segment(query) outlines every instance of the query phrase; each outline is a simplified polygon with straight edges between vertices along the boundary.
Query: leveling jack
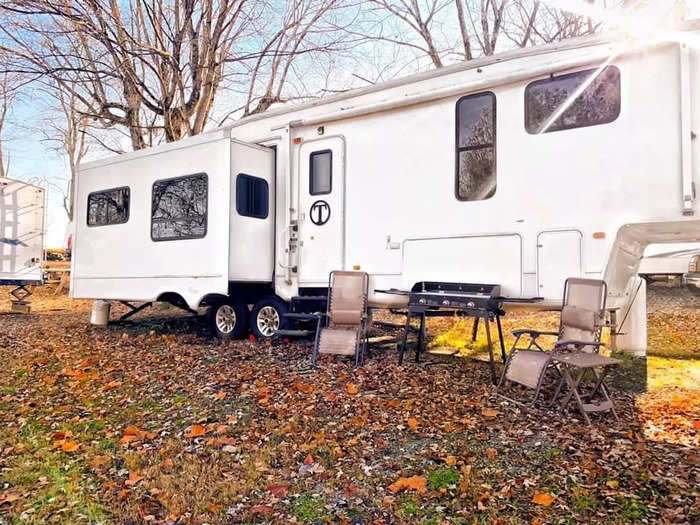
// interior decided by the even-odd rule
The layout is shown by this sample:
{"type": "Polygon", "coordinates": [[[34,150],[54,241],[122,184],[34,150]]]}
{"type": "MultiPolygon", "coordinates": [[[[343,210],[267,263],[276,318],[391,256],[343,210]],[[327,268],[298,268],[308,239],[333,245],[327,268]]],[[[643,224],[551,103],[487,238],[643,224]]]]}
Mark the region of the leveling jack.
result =
{"type": "Polygon", "coordinates": [[[30,314],[30,304],[27,298],[33,294],[25,285],[19,285],[9,293],[14,299],[11,300],[11,312],[17,313],[30,314]]]}

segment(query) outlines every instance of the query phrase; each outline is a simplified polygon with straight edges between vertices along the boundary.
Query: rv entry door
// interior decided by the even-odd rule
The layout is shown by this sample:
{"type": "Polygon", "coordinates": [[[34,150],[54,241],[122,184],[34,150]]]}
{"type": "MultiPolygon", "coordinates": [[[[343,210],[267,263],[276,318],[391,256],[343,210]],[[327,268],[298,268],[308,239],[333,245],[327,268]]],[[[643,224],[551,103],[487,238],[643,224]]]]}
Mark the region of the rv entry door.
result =
{"type": "Polygon", "coordinates": [[[299,193],[300,239],[299,286],[327,286],[330,271],[344,269],[344,232],[345,146],[343,137],[334,136],[307,141],[300,146],[299,164],[299,193]]]}

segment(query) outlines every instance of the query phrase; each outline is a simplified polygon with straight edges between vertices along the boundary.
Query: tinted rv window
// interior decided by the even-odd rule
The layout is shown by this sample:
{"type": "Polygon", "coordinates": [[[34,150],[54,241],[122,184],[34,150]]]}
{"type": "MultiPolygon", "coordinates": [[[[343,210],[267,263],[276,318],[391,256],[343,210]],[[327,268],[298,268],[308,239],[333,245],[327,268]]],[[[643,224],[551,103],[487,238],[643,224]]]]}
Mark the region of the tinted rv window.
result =
{"type": "Polygon", "coordinates": [[[616,119],[620,112],[620,70],[614,66],[607,66],[603,70],[591,69],[532,82],[525,88],[525,125],[528,133],[535,134],[610,123],[616,119]],[[576,97],[570,102],[572,96],[576,97]]]}
{"type": "Polygon", "coordinates": [[[88,196],[88,205],[87,222],[88,226],[100,226],[127,223],[129,212],[130,188],[123,187],[90,193],[88,196]]]}
{"type": "Polygon", "coordinates": [[[310,166],[309,170],[310,176],[309,190],[311,195],[331,194],[332,184],[332,154],[331,150],[324,150],[310,153],[310,166]]]}
{"type": "Polygon", "coordinates": [[[243,174],[238,174],[236,182],[236,208],[239,215],[264,219],[268,217],[269,203],[269,190],[268,183],[264,179],[243,174]]]}
{"type": "Polygon", "coordinates": [[[206,173],[156,181],[153,185],[152,196],[152,211],[151,236],[154,241],[159,241],[200,238],[206,236],[207,226],[207,204],[208,182],[206,173]]]}
{"type": "Polygon", "coordinates": [[[456,194],[458,199],[470,201],[487,199],[494,195],[496,188],[496,99],[493,93],[489,92],[462,97],[456,104],[456,194]]]}

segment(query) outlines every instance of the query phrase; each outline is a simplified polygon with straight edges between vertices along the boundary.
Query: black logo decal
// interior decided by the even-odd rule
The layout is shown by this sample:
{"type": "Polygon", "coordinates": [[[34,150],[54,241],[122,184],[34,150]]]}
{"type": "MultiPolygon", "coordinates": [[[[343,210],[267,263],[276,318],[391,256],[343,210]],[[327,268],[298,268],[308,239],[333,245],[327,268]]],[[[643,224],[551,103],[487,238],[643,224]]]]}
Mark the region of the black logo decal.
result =
{"type": "Polygon", "coordinates": [[[330,219],[331,211],[329,204],[323,200],[316,200],[311,206],[309,214],[312,222],[316,225],[322,225],[326,223],[330,219]]]}

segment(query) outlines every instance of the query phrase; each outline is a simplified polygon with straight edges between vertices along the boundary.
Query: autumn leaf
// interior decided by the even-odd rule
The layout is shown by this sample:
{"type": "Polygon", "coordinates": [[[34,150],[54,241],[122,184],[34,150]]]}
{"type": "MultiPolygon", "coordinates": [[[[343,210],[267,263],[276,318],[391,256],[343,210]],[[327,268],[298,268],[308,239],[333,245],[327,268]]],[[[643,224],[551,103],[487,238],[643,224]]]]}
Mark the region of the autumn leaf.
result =
{"type": "Polygon", "coordinates": [[[500,413],[496,410],[491,409],[487,408],[483,408],[481,412],[484,417],[489,418],[493,418],[495,417],[500,413]]]}
{"type": "Polygon", "coordinates": [[[545,493],[537,492],[533,497],[531,501],[539,505],[547,507],[554,501],[555,497],[549,493],[545,493]]]}
{"type": "Polygon", "coordinates": [[[63,452],[73,452],[77,450],[78,448],[78,443],[77,443],[73,441],[65,441],[61,443],[61,448],[63,452]]]}
{"type": "Polygon", "coordinates": [[[20,495],[13,490],[7,490],[0,494],[0,505],[2,505],[6,503],[11,503],[18,500],[20,495]]]}
{"type": "Polygon", "coordinates": [[[351,382],[347,384],[347,390],[350,395],[356,395],[359,391],[359,386],[354,383],[351,382]]]}
{"type": "Polygon", "coordinates": [[[617,480],[609,480],[606,482],[606,486],[612,489],[617,489],[619,486],[619,481],[617,480]]]}
{"type": "Polygon", "coordinates": [[[135,471],[130,471],[128,480],[125,483],[126,486],[134,486],[140,482],[143,478],[143,477],[139,472],[135,471]]]}
{"type": "Polygon", "coordinates": [[[294,387],[298,390],[304,393],[309,394],[313,392],[314,390],[314,386],[301,383],[302,382],[294,382],[294,387]]]}
{"type": "Polygon", "coordinates": [[[416,430],[418,428],[419,424],[418,420],[415,418],[412,417],[408,419],[407,422],[409,426],[412,430],[416,430]]]}
{"type": "Polygon", "coordinates": [[[121,383],[115,380],[108,383],[107,383],[101,387],[102,392],[103,391],[108,391],[117,388],[121,383]]]}
{"type": "Polygon", "coordinates": [[[694,429],[700,431],[700,420],[695,420],[694,419],[693,424],[694,429]]]}
{"type": "Polygon", "coordinates": [[[455,456],[449,455],[445,458],[445,463],[450,466],[454,465],[456,464],[456,460],[455,456]]]}
{"type": "Polygon", "coordinates": [[[389,486],[389,490],[394,493],[396,493],[402,490],[407,490],[416,491],[420,493],[425,493],[427,489],[427,480],[423,477],[415,475],[409,478],[400,478],[389,486]]]}
{"type": "Polygon", "coordinates": [[[313,457],[311,454],[307,454],[306,458],[305,456],[304,464],[309,465],[313,463],[313,457]]]}
{"type": "Polygon", "coordinates": [[[186,437],[191,438],[193,438],[203,436],[206,434],[206,429],[202,425],[196,424],[191,426],[189,431],[186,437]]]}
{"type": "Polygon", "coordinates": [[[485,451],[486,454],[488,458],[492,459],[496,457],[497,455],[497,450],[494,448],[487,448],[485,451]]]}
{"type": "Polygon", "coordinates": [[[219,391],[219,392],[213,395],[213,398],[217,400],[221,400],[225,398],[226,397],[226,393],[223,391],[219,391]]]}
{"type": "Polygon", "coordinates": [[[281,482],[283,483],[268,484],[266,489],[275,496],[279,498],[285,496],[289,488],[290,484],[286,482],[281,482]]]}
{"type": "Polygon", "coordinates": [[[222,506],[220,504],[216,504],[212,503],[207,506],[207,510],[212,513],[217,513],[221,510],[222,506]]]}

